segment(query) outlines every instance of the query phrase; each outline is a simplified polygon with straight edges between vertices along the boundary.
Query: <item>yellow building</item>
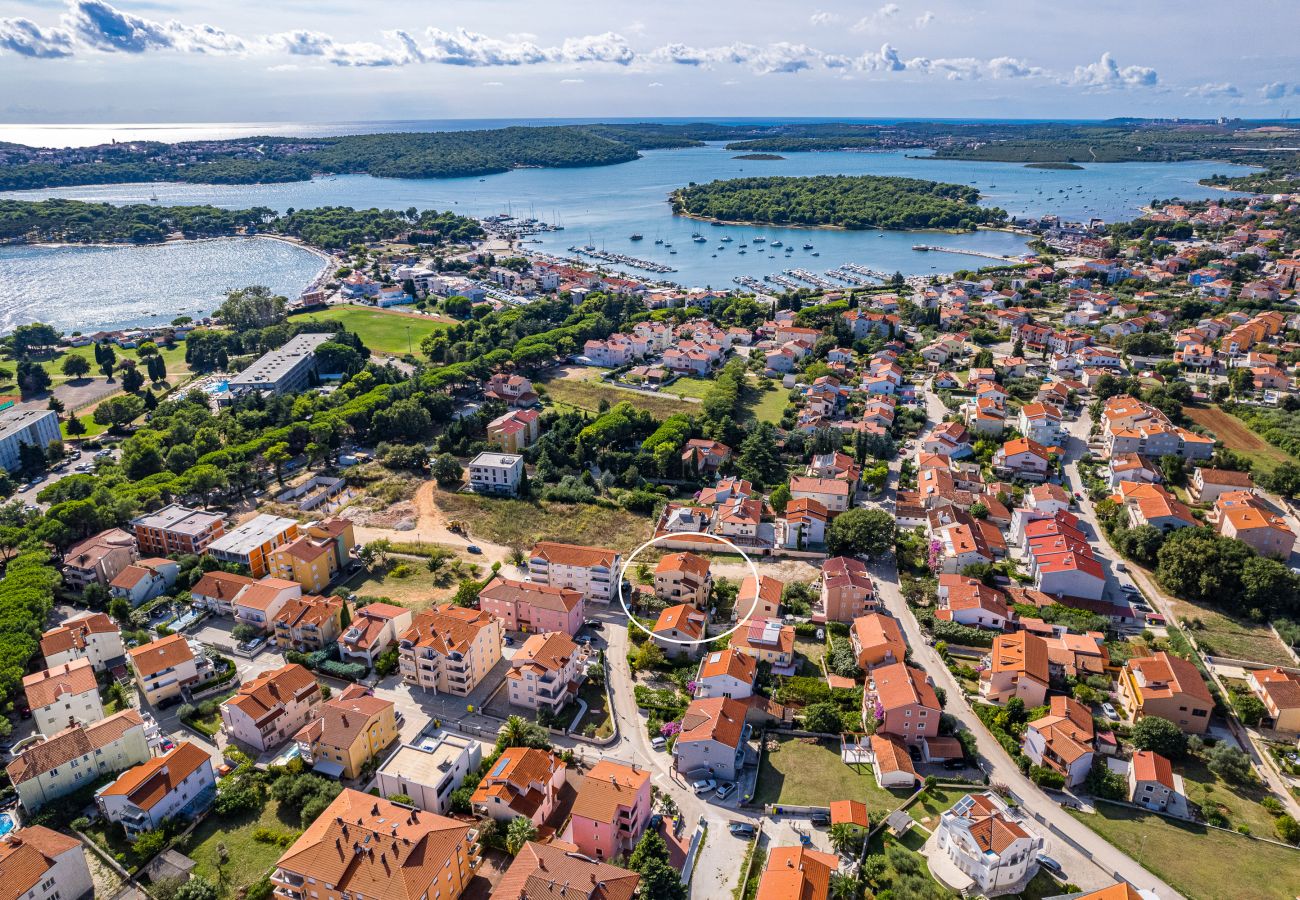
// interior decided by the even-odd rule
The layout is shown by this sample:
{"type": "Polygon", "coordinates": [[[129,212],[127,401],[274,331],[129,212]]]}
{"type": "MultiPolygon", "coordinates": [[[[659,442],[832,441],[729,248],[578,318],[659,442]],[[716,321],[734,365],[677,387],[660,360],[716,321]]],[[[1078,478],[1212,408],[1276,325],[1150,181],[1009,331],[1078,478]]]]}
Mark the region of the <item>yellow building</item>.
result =
{"type": "Polygon", "coordinates": [[[303,759],[316,769],[328,775],[350,779],[359,777],[367,761],[377,757],[399,737],[395,715],[395,705],[390,701],[375,697],[365,687],[354,685],[321,707],[318,716],[300,729],[294,737],[303,759]]]}
{"type": "Polygon", "coordinates": [[[344,518],[335,518],[305,526],[297,538],[272,550],[269,559],[269,568],[272,575],[297,582],[308,593],[323,593],[338,572],[346,566],[355,543],[352,522],[344,518]]]}

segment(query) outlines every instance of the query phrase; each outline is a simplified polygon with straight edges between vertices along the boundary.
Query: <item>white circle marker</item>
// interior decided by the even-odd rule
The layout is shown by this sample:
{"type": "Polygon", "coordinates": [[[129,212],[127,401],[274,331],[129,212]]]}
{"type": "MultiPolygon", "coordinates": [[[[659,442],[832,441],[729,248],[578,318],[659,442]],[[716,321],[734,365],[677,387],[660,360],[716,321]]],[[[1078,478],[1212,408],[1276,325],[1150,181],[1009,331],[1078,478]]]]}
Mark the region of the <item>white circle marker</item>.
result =
{"type": "Polygon", "coordinates": [[[646,541],[630,554],[619,573],[618,584],[618,599],[630,622],[652,638],[665,642],[685,646],[706,645],[733,634],[751,618],[757,605],[760,582],[758,571],[755,564],[742,549],[727,539],[717,535],[700,532],[669,532],[646,541]],[[755,584],[755,598],[749,614],[739,619],[732,628],[723,633],[696,640],[681,640],[657,635],[640,622],[631,612],[624,596],[623,586],[628,569],[637,555],[662,540],[697,536],[723,544],[738,553],[750,568],[755,584]]]}

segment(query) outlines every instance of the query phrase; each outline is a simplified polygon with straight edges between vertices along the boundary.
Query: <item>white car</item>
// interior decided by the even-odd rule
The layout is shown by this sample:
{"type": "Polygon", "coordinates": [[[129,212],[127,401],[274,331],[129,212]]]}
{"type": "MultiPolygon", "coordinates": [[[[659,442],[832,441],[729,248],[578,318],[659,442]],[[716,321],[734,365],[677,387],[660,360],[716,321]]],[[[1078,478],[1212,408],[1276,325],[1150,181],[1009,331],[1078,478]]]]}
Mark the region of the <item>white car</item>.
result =
{"type": "Polygon", "coordinates": [[[712,778],[695,781],[692,785],[692,789],[696,795],[702,795],[714,790],[717,786],[716,780],[712,778]]]}
{"type": "Polygon", "coordinates": [[[1104,715],[1109,719],[1113,721],[1118,720],[1119,718],[1117,711],[1111,703],[1105,702],[1101,707],[1104,715]]]}

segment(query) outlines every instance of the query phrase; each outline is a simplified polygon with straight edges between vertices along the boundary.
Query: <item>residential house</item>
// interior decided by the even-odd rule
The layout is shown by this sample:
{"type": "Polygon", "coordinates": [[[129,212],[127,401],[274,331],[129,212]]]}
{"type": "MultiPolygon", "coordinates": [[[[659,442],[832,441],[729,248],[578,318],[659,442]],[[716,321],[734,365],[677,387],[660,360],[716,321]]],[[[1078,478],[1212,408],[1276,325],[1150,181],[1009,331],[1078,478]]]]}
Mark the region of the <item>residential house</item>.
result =
{"type": "Polygon", "coordinates": [[[529,378],[518,374],[497,373],[490,377],[484,386],[485,397],[502,401],[511,406],[524,407],[538,403],[538,397],[529,378]]]}
{"type": "Polygon", "coordinates": [[[471,805],[477,815],[486,816],[504,824],[518,817],[526,818],[535,825],[540,825],[548,819],[560,800],[560,794],[566,780],[567,765],[549,751],[516,747],[506,749],[479,783],[471,798],[471,805]]]}
{"type": "Polygon", "coordinates": [[[1250,492],[1254,487],[1252,475],[1249,471],[1238,471],[1199,467],[1194,468],[1188,487],[1188,495],[1194,502],[1214,504],[1222,494],[1228,492],[1250,492]]]}
{"type": "Polygon", "coordinates": [[[938,606],[934,617],[971,627],[999,630],[1004,630],[1013,617],[1003,592],[985,585],[977,579],[957,574],[944,573],[938,577],[937,596],[938,606]]]}
{"type": "Polygon", "coordinates": [[[1042,481],[1047,478],[1051,464],[1051,455],[1047,447],[1035,441],[1023,437],[1007,441],[996,452],[992,462],[994,470],[1000,475],[1030,481],[1042,481]]]}
{"type": "Polygon", "coordinates": [[[865,564],[856,558],[840,556],[828,559],[822,563],[819,579],[819,608],[814,614],[815,621],[819,615],[824,621],[849,622],[878,608],[879,602],[865,564]]]}
{"type": "Polygon", "coordinates": [[[832,515],[825,505],[817,500],[809,498],[790,499],[787,504],[783,519],[784,524],[781,545],[787,549],[800,550],[810,550],[825,546],[827,528],[832,515]]]}
{"type": "Polygon", "coordinates": [[[182,741],[173,749],[125,771],[114,782],[96,792],[95,803],[106,820],[123,826],[130,841],[145,832],[158,830],[167,821],[193,817],[211,804],[216,792],[216,778],[210,754],[194,742],[182,741]]]}
{"type": "Polygon", "coordinates": [[[479,594],[479,607],[501,620],[504,630],[514,632],[561,632],[574,637],[585,621],[585,602],[582,594],[574,589],[514,580],[496,574],[479,594]]]}
{"type": "Polygon", "coordinates": [[[707,617],[705,613],[686,604],[679,604],[665,608],[660,612],[652,631],[651,640],[663,650],[666,655],[672,658],[688,657],[695,658],[702,651],[706,637],[707,617]]]}
{"type": "Polygon", "coordinates": [[[136,561],[138,557],[135,538],[123,529],[112,528],[85,539],[71,546],[64,555],[64,562],[62,570],[65,588],[72,591],[83,591],[91,582],[107,586],[122,570],[136,561]]]}
{"type": "Polygon", "coordinates": [[[1274,730],[1291,733],[1300,733],[1300,675],[1279,668],[1247,670],[1246,683],[1265,706],[1269,722],[1274,730]]]}
{"type": "Polygon", "coordinates": [[[395,715],[395,705],[392,701],[374,696],[369,688],[355,684],[349,686],[339,695],[319,705],[311,718],[292,735],[302,759],[316,771],[330,778],[354,779],[362,777],[368,763],[377,759],[398,737],[398,726],[395,715]]]}
{"type": "Polygon", "coordinates": [[[774,618],[779,615],[785,584],[779,580],[769,575],[760,575],[756,582],[752,575],[744,577],[738,590],[734,608],[735,619],[774,618]]]}
{"type": "Polygon", "coordinates": [[[441,815],[449,812],[452,793],[459,788],[471,772],[477,773],[481,765],[483,745],[478,739],[443,729],[432,739],[421,739],[418,744],[404,744],[387,759],[376,774],[377,784],[381,796],[388,798],[399,794],[409,798],[416,808],[441,815]]]}
{"type": "Polygon", "coordinates": [[[773,846],[767,854],[767,863],[758,884],[754,900],[789,900],[794,897],[800,900],[828,900],[832,878],[841,863],[838,855],[817,850],[810,846],[773,846]]]}
{"type": "Polygon", "coordinates": [[[670,604],[684,603],[697,609],[708,609],[712,585],[709,563],[704,557],[688,552],[678,552],[662,556],[654,571],[654,590],[657,597],[670,604]]]}
{"type": "Polygon", "coordinates": [[[230,740],[239,742],[261,752],[275,748],[292,737],[301,728],[319,714],[323,696],[319,685],[310,671],[301,665],[291,663],[278,668],[265,671],[243,684],[235,694],[221,704],[222,730],[230,740]]]}
{"type": "Polygon", "coordinates": [[[696,438],[688,440],[682,452],[681,460],[684,471],[706,476],[716,474],[719,470],[732,456],[731,448],[717,441],[696,438]]]}
{"type": "Polygon", "coordinates": [[[201,555],[212,542],[224,534],[225,522],[223,515],[185,507],[178,504],[171,504],[154,512],[145,514],[132,520],[131,525],[141,553],[157,556],[201,555]]]}
{"type": "Polygon", "coordinates": [[[990,652],[988,667],[980,673],[979,694],[988,702],[1001,704],[1014,697],[1019,697],[1028,709],[1044,704],[1049,683],[1048,649],[1043,638],[1023,631],[1018,633],[1000,635],[995,638],[990,652]]]}
{"type": "Polygon", "coordinates": [[[305,526],[300,537],[271,551],[269,565],[269,573],[279,578],[296,582],[308,593],[318,594],[325,592],[333,579],[348,566],[351,553],[356,544],[352,522],[344,518],[333,518],[305,526]]]}
{"type": "Polygon", "coordinates": [[[651,772],[647,769],[602,758],[588,771],[574,799],[567,838],[586,857],[598,860],[607,860],[630,854],[648,826],[652,809],[651,772]]]}
{"type": "Polygon", "coordinates": [[[962,888],[990,896],[1011,892],[1031,879],[1038,869],[1038,855],[1044,847],[1043,840],[1025,830],[1020,823],[1011,817],[1007,805],[992,792],[965,795],[950,809],[941,814],[934,836],[938,852],[942,852],[973,884],[962,888]]]}
{"type": "Polygon", "coordinates": [[[397,642],[399,636],[411,627],[412,611],[408,608],[380,602],[374,602],[355,612],[352,621],[339,640],[340,655],[343,660],[356,659],[372,666],[377,658],[397,642]]]}
{"type": "Polygon", "coordinates": [[[1178,776],[1174,775],[1170,761],[1164,756],[1149,750],[1140,750],[1135,752],[1129,766],[1127,778],[1128,786],[1128,798],[1130,802],[1154,810],[1165,811],[1174,797],[1179,794],[1178,776]]]}
{"type": "Polygon", "coordinates": [[[215,539],[207,546],[207,553],[219,561],[246,566],[253,577],[259,578],[270,573],[272,551],[298,538],[301,532],[298,522],[292,519],[268,514],[260,514],[215,539]]]}
{"type": "Polygon", "coordinates": [[[1063,443],[1065,435],[1062,423],[1062,414],[1056,406],[1039,402],[1025,403],[1019,411],[1017,422],[1018,429],[1025,438],[1047,447],[1059,446],[1063,443]]]}
{"type": "Polygon", "coordinates": [[[753,656],[759,661],[769,663],[776,674],[792,675],[796,673],[794,662],[794,649],[795,633],[793,625],[783,625],[780,619],[752,617],[731,635],[729,646],[739,652],[753,656]]]}
{"type": "Polygon", "coordinates": [[[540,437],[540,411],[533,409],[526,410],[512,410],[493,420],[487,425],[487,443],[496,448],[503,454],[516,455],[520,454],[540,437]]]}
{"type": "Polygon", "coordinates": [[[104,718],[104,710],[100,699],[98,682],[91,661],[84,659],[78,659],[23,677],[22,682],[25,696],[39,733],[48,737],[76,724],[87,725],[104,718]]]}
{"type": "Polygon", "coordinates": [[[586,656],[568,634],[556,631],[532,634],[514,655],[506,677],[509,701],[512,705],[557,713],[576,695],[579,684],[585,676],[586,656]]]}
{"type": "Polygon", "coordinates": [[[745,722],[748,705],[740,700],[722,697],[691,700],[681,721],[681,730],[673,746],[674,769],[686,777],[709,777],[729,781],[736,780],[745,764],[750,727],[745,722]]]}
{"type": "Polygon", "coordinates": [[[908,651],[899,623],[891,617],[879,612],[872,612],[854,619],[851,626],[849,637],[858,666],[867,672],[879,666],[903,662],[908,651]]]}
{"type": "Polygon", "coordinates": [[[136,683],[144,700],[151,705],[181,697],[183,689],[195,687],[211,679],[215,674],[215,667],[197,642],[191,642],[184,634],[173,634],[129,650],[127,656],[135,674],[136,683]]]}
{"type": "Polygon", "coordinates": [[[476,492],[496,495],[515,496],[525,473],[525,464],[522,456],[514,453],[481,452],[469,463],[470,487],[476,492]]]}
{"type": "Polygon", "coordinates": [[[567,851],[561,844],[545,844],[529,841],[523,847],[494,887],[494,896],[524,900],[544,900],[557,894],[556,886],[567,885],[562,897],[556,896],[554,900],[579,900],[566,895],[577,892],[588,900],[634,900],[641,877],[637,873],[590,859],[581,854],[567,851]]]}
{"type": "Polygon", "coordinates": [[[790,478],[790,492],[792,501],[802,499],[813,500],[822,505],[831,515],[847,510],[852,504],[856,491],[856,483],[838,478],[821,478],[795,475],[790,478]]]}
{"type": "Polygon", "coordinates": [[[879,786],[888,789],[913,789],[919,778],[912,762],[908,746],[897,737],[883,734],[873,734],[870,738],[870,744],[873,773],[879,786]]]}
{"type": "Polygon", "coordinates": [[[864,693],[864,718],[873,717],[876,723],[876,733],[898,737],[908,744],[917,744],[928,738],[937,738],[942,710],[933,686],[925,672],[902,662],[878,666],[870,672],[868,689],[864,693]]]}
{"type": "Polygon", "coordinates": [[[279,859],[270,877],[276,897],[305,898],[308,888],[323,900],[340,900],[344,897],[381,896],[388,900],[459,900],[479,867],[478,836],[471,824],[411,808],[346,787],[279,859]]]}
{"type": "Polygon", "coordinates": [[[488,612],[444,604],[415,614],[410,629],[401,634],[399,641],[399,667],[405,682],[428,691],[466,696],[476,687],[501,658],[502,634],[500,621],[488,612]]]}
{"type": "Polygon", "coordinates": [[[528,561],[528,577],[530,581],[578,590],[586,600],[608,603],[615,598],[617,591],[616,580],[620,574],[621,554],[611,549],[544,541],[537,543],[530,553],[528,561]]]}
{"type": "Polygon", "coordinates": [[[170,559],[155,557],[141,559],[123,568],[109,583],[110,592],[113,597],[123,599],[130,603],[132,607],[136,607],[161,595],[174,585],[179,571],[178,564],[170,559]]]}
{"type": "Polygon", "coordinates": [[[1119,493],[1112,498],[1123,505],[1128,517],[1130,527],[1151,526],[1165,533],[1184,527],[1196,527],[1199,523],[1188,507],[1159,485],[1134,482],[1121,482],[1119,493]]]}
{"type": "Polygon", "coordinates": [[[1215,702],[1196,668],[1192,663],[1163,651],[1159,651],[1152,656],[1131,658],[1125,664],[1119,677],[1120,695],[1125,708],[1137,719],[1150,715],[1160,716],[1173,722],[1187,734],[1205,734],[1215,702]]]}
{"type": "Polygon", "coordinates": [[[206,572],[191,588],[191,600],[198,609],[206,609],[218,614],[233,615],[235,599],[247,587],[258,582],[247,576],[221,571],[206,572]]]}
{"type": "Polygon", "coordinates": [[[1064,777],[1066,788],[1073,788],[1084,782],[1091,770],[1094,757],[1095,728],[1092,713],[1087,707],[1070,697],[1057,695],[1050,697],[1048,714],[1027,723],[1022,742],[1024,754],[1036,765],[1050,768],[1064,777]]]}
{"type": "Polygon", "coordinates": [[[237,623],[250,625],[264,631],[271,629],[276,618],[288,602],[302,597],[302,586],[294,581],[268,576],[252,584],[246,586],[236,597],[233,603],[233,614],[237,623]]]}
{"type": "Polygon", "coordinates": [[[40,645],[47,667],[52,668],[81,659],[88,660],[96,672],[104,671],[124,657],[125,650],[119,628],[110,617],[103,613],[82,613],[43,633],[40,645]]]}
{"type": "Polygon", "coordinates": [[[1262,556],[1285,560],[1289,559],[1295,543],[1295,536],[1284,517],[1276,513],[1260,498],[1249,491],[1231,491],[1220,494],[1216,501],[1216,527],[1221,535],[1241,540],[1262,556]]]}
{"type": "Polygon", "coordinates": [[[272,620],[273,627],[278,646],[305,652],[320,650],[338,641],[341,633],[344,614],[347,609],[347,600],[336,596],[304,596],[290,599],[281,608],[272,620]]]}
{"type": "Polygon", "coordinates": [[[4,885],[4,896],[13,900],[90,900],[94,895],[95,888],[86,858],[86,852],[80,840],[39,825],[30,825],[10,832],[0,840],[0,884],[4,885]]]}
{"type": "Polygon", "coordinates": [[[694,697],[698,699],[721,697],[736,699],[745,699],[752,696],[758,662],[756,657],[729,647],[725,650],[707,652],[702,659],[696,676],[694,697]]]}
{"type": "Polygon", "coordinates": [[[1109,475],[1108,482],[1112,489],[1119,490],[1121,483],[1128,482],[1150,484],[1160,484],[1163,480],[1163,476],[1159,468],[1153,462],[1137,453],[1125,453],[1111,456],[1107,462],[1109,475]]]}
{"type": "Polygon", "coordinates": [[[89,785],[102,777],[144,762],[151,757],[145,720],[137,709],[127,709],[88,725],[75,725],[23,749],[5,768],[25,810],[32,813],[45,804],[89,785]]]}

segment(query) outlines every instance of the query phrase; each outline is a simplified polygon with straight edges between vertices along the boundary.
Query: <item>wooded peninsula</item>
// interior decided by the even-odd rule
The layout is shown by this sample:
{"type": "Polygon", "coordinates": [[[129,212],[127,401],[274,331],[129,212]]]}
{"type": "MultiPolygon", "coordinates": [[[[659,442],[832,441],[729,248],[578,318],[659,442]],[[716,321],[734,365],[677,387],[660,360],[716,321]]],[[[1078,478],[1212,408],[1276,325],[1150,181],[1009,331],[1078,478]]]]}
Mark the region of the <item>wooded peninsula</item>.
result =
{"type": "Polygon", "coordinates": [[[968,186],[910,178],[875,176],[815,176],[807,177],[757,177],[715,181],[704,185],[693,184],[675,191],[670,197],[675,212],[722,221],[790,225],[831,226],[852,229],[972,229],[980,225],[997,225],[1006,221],[1005,210],[978,206],[979,192],[968,186]]]}

